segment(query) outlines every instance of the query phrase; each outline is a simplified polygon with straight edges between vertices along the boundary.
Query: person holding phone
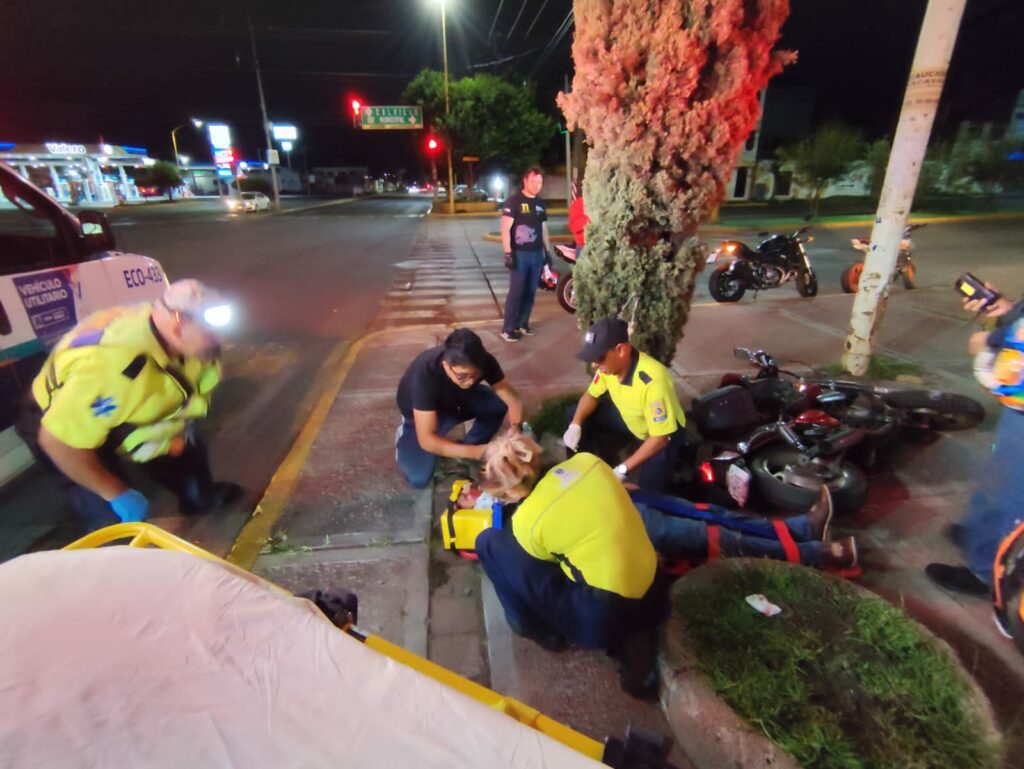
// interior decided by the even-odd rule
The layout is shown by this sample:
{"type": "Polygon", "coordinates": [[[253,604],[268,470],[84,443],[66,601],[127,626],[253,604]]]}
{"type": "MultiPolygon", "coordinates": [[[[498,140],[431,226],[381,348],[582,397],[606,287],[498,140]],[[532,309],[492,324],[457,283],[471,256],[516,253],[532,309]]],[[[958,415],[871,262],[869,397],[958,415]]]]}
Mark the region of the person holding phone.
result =
{"type": "Polygon", "coordinates": [[[967,566],[932,563],[926,567],[926,574],[940,586],[958,593],[988,597],[992,590],[994,561],[1000,543],[1021,521],[1024,514],[1024,474],[1022,464],[1024,453],[1024,298],[1014,303],[1003,296],[990,284],[983,284],[987,291],[964,291],[960,285],[970,282],[961,278],[956,287],[965,295],[963,308],[995,323],[993,329],[972,334],[967,349],[975,357],[975,376],[1003,405],[991,453],[977,474],[977,485],[969,501],[966,513],[952,531],[967,566]]]}

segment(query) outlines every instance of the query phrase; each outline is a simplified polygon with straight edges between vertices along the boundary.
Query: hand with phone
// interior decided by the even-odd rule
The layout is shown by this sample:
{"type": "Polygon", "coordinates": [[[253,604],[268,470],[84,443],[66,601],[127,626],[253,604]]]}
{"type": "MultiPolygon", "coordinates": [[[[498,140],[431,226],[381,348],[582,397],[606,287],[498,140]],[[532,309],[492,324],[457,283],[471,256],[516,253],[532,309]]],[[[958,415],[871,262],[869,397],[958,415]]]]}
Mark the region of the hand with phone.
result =
{"type": "Polygon", "coordinates": [[[955,289],[963,296],[963,307],[969,312],[989,318],[995,318],[1006,314],[1013,306],[1013,302],[1005,298],[991,283],[982,281],[967,271],[954,284],[955,289]]]}

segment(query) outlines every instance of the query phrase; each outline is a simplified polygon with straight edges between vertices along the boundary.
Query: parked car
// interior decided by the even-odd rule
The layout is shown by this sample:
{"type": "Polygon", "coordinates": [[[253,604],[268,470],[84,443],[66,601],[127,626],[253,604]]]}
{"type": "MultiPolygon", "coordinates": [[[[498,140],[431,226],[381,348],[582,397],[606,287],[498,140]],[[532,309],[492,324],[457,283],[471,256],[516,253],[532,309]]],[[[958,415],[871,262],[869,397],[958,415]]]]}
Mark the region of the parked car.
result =
{"type": "Polygon", "coordinates": [[[104,214],[88,209],[75,216],[8,166],[0,163],[0,485],[30,463],[29,451],[14,434],[13,425],[26,391],[45,359],[50,346],[87,315],[104,308],[160,298],[166,285],[166,276],[159,262],[149,257],[117,251],[113,232],[104,214]]]}
{"type": "Polygon", "coordinates": [[[485,201],[489,198],[487,192],[478,187],[474,187],[471,192],[466,184],[460,184],[455,186],[455,200],[474,202],[475,201],[485,201]]]}
{"type": "Polygon", "coordinates": [[[270,210],[270,200],[263,192],[243,192],[240,197],[233,198],[229,198],[227,202],[229,209],[234,212],[256,212],[270,210]]]}

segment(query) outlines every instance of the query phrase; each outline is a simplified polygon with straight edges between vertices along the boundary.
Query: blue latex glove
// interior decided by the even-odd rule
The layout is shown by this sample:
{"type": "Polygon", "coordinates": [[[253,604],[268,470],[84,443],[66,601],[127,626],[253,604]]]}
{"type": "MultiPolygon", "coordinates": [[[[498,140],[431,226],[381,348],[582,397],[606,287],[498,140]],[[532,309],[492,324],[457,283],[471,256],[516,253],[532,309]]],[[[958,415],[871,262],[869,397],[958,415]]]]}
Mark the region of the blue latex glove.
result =
{"type": "Polygon", "coordinates": [[[140,491],[129,489],[120,495],[109,501],[112,511],[124,522],[140,522],[145,519],[149,504],[147,499],[140,491]]]}

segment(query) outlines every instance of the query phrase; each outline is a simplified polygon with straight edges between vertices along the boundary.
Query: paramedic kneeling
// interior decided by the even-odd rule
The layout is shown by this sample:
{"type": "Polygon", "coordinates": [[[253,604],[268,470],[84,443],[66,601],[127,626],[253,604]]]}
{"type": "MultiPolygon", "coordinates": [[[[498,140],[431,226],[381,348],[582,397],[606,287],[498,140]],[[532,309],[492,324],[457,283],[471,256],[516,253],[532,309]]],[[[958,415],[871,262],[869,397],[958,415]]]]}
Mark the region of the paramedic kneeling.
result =
{"type": "Polygon", "coordinates": [[[621,660],[621,683],[628,692],[646,697],[656,690],[654,629],[667,615],[666,593],[656,576],[657,558],[639,513],[610,467],[593,454],[580,453],[552,469],[530,490],[538,473],[540,448],[527,437],[512,433],[493,442],[486,452],[483,489],[506,503],[523,500],[511,517],[511,529],[487,529],[477,537],[475,545],[481,565],[494,586],[511,629],[553,651],[570,642],[591,649],[605,649],[621,660]]]}
{"type": "Polygon", "coordinates": [[[627,323],[615,318],[600,319],[586,334],[584,345],[576,357],[597,367],[597,373],[576,407],[563,439],[568,450],[575,451],[582,445],[587,450],[595,433],[603,433],[625,441],[635,447],[628,457],[614,468],[615,475],[623,481],[630,472],[636,471],[636,482],[641,488],[660,492],[670,484],[677,455],[682,443],[682,430],[685,420],[670,373],[663,364],[629,344],[627,323]]]}
{"type": "Polygon", "coordinates": [[[431,480],[437,455],[475,460],[482,456],[486,443],[494,437],[507,415],[516,431],[521,426],[523,407],[518,393],[508,381],[496,359],[485,349],[479,335],[465,328],[453,331],[446,339],[443,345],[426,350],[411,363],[400,380],[397,395],[397,404],[403,419],[396,432],[396,461],[407,481],[415,488],[424,488],[431,480]],[[471,419],[475,421],[462,442],[455,442],[445,437],[455,426],[471,419]]]}
{"type": "Polygon", "coordinates": [[[201,512],[226,505],[240,496],[241,488],[232,483],[213,483],[204,444],[194,432],[193,423],[207,415],[212,390],[220,382],[220,333],[230,320],[231,308],[205,286],[191,279],[169,284],[160,301],[112,308],[87,317],[59,341],[35,379],[17,429],[38,460],[60,474],[67,497],[90,530],[118,522],[137,522],[146,518],[149,503],[146,496],[126,483],[121,460],[142,464],[156,480],[177,494],[182,513],[201,512]]]}

